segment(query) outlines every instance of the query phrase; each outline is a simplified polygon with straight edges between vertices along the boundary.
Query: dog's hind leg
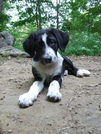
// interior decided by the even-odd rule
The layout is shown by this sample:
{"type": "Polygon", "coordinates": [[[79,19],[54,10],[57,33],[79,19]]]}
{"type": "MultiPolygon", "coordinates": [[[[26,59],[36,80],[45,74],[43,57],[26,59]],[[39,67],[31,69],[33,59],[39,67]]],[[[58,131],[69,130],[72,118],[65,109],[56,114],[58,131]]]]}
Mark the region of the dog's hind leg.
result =
{"type": "Polygon", "coordinates": [[[78,69],[77,72],[76,76],[78,77],[89,76],[90,75],[90,71],[89,71],[85,69],[78,69]]]}
{"type": "Polygon", "coordinates": [[[64,60],[64,67],[66,71],[67,69],[68,75],[73,75],[78,77],[89,76],[90,74],[91,73],[87,70],[85,69],[80,69],[74,66],[71,60],[70,60],[66,57],[63,56],[64,60]]]}

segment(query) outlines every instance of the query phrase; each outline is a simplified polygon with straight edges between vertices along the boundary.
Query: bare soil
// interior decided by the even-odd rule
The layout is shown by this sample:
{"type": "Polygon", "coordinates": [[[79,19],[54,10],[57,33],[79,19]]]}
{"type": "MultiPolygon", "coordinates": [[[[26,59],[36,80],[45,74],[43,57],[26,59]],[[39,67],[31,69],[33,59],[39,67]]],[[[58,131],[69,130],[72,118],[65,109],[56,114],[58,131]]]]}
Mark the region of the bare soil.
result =
{"type": "Polygon", "coordinates": [[[62,84],[61,91],[63,97],[61,101],[54,103],[47,101],[46,96],[47,92],[47,88],[45,88],[38,98],[31,107],[22,109],[18,105],[18,101],[19,95],[23,94],[23,93],[27,92],[33,81],[33,76],[31,70],[31,59],[27,58],[21,58],[19,59],[10,57],[6,59],[0,61],[0,134],[6,134],[10,133],[15,134],[101,134],[101,57],[83,56],[78,57],[69,57],[77,67],[82,68],[88,69],[91,73],[90,77],[77,78],[77,77],[69,75],[70,76],[65,76],[62,84]]]}

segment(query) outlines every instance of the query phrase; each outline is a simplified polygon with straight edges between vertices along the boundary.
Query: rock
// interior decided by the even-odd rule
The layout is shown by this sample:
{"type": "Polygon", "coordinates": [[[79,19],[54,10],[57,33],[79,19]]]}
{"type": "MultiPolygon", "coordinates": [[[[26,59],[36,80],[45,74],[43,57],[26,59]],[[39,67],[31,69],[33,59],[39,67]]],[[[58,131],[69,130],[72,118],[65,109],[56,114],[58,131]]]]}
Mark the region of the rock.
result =
{"type": "Polygon", "coordinates": [[[8,60],[12,59],[11,58],[11,56],[8,56],[8,60]]]}
{"type": "Polygon", "coordinates": [[[101,112],[101,104],[99,104],[99,109],[101,112]]]}
{"type": "Polygon", "coordinates": [[[3,56],[11,56],[15,57],[19,56],[24,57],[29,57],[29,55],[27,53],[17,49],[11,46],[6,46],[8,47],[4,47],[0,48],[0,55],[3,56]]]}
{"type": "Polygon", "coordinates": [[[51,126],[53,125],[49,122],[48,121],[47,125],[51,126]]]}
{"type": "Polygon", "coordinates": [[[2,31],[4,32],[0,32],[0,48],[3,47],[10,46],[14,46],[15,40],[15,39],[11,34],[6,31],[2,31]]]}
{"type": "Polygon", "coordinates": [[[0,48],[8,46],[6,41],[5,40],[1,35],[0,37],[0,48]]]}
{"type": "Polygon", "coordinates": [[[4,100],[5,96],[4,96],[0,98],[0,100],[4,100]]]}
{"type": "Polygon", "coordinates": [[[22,120],[18,121],[21,123],[24,121],[22,120]]]}
{"type": "Polygon", "coordinates": [[[46,116],[46,119],[49,119],[49,116],[46,116]]]}
{"type": "Polygon", "coordinates": [[[12,133],[12,130],[8,130],[8,133],[12,133]]]}
{"type": "Polygon", "coordinates": [[[6,31],[2,31],[4,32],[0,32],[0,55],[6,57],[4,56],[8,56],[8,59],[12,58],[9,56],[17,57],[18,56],[25,57],[29,57],[29,55],[25,52],[23,52],[13,47],[14,45],[15,39],[11,34],[6,31]]]}

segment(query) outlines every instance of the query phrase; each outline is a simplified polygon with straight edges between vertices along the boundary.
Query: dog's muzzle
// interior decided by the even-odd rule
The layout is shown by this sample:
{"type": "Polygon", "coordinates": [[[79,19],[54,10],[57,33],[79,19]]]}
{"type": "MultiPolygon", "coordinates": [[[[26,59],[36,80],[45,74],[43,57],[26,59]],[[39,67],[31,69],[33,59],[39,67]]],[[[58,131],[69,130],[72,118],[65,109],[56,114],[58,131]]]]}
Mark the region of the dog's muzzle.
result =
{"type": "Polygon", "coordinates": [[[51,57],[52,56],[48,56],[41,59],[41,61],[42,64],[48,64],[55,63],[57,60],[57,56],[51,57]]]}
{"type": "Polygon", "coordinates": [[[50,57],[45,57],[47,58],[43,58],[41,62],[44,64],[47,64],[52,63],[52,58],[50,57]]]}
{"type": "Polygon", "coordinates": [[[44,58],[44,62],[47,63],[51,63],[52,62],[52,58],[50,57],[48,58],[44,58]]]}

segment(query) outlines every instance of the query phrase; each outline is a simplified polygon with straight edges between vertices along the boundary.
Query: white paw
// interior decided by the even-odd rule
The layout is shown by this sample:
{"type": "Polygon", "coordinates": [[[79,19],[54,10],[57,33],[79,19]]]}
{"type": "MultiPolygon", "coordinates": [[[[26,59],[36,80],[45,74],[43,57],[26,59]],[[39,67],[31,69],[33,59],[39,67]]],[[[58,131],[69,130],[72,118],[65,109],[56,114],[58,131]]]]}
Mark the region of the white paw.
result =
{"type": "Polygon", "coordinates": [[[47,95],[48,100],[53,102],[57,102],[61,100],[62,98],[62,94],[58,91],[49,91],[47,95]]]}
{"type": "Polygon", "coordinates": [[[68,74],[68,70],[65,70],[64,72],[64,76],[67,76],[68,74]]]}
{"type": "Polygon", "coordinates": [[[32,105],[33,105],[33,103],[37,98],[38,97],[33,94],[29,93],[24,93],[26,94],[21,95],[19,98],[18,102],[19,106],[23,108],[24,107],[28,107],[32,105]]]}
{"type": "Polygon", "coordinates": [[[90,74],[91,73],[87,70],[83,69],[79,69],[77,72],[77,77],[89,76],[90,74]]]}

